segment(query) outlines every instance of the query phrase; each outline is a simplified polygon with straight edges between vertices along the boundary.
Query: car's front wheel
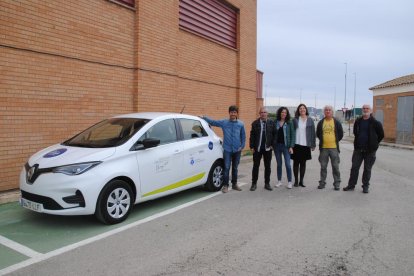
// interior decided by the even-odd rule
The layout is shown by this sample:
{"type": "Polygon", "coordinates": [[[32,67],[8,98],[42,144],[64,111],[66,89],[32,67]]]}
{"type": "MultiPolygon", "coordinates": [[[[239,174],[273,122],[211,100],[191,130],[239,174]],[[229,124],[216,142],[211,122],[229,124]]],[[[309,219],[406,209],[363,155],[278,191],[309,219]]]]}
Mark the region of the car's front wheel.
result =
{"type": "Polygon", "coordinates": [[[210,191],[216,191],[220,190],[223,184],[224,174],[224,165],[222,160],[216,160],[213,164],[210,170],[207,182],[205,185],[205,188],[210,191]]]}
{"type": "Polygon", "coordinates": [[[133,206],[134,202],[133,197],[133,193],[131,187],[125,181],[119,180],[113,180],[106,185],[102,190],[98,199],[95,214],[97,218],[101,221],[106,224],[114,224],[119,223],[125,220],[128,216],[133,206]]]}

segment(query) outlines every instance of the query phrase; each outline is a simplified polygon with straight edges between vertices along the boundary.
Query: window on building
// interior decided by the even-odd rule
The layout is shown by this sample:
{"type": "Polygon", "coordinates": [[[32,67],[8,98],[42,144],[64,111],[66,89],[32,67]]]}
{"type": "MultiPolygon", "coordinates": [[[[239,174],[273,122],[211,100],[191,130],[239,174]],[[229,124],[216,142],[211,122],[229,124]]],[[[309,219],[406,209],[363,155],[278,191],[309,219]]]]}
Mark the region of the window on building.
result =
{"type": "Polygon", "coordinates": [[[128,6],[133,7],[135,6],[135,0],[116,0],[114,1],[119,2],[128,6]]]}
{"type": "Polygon", "coordinates": [[[376,103],[375,101],[376,107],[380,107],[381,105],[381,108],[384,104],[384,99],[376,99],[376,103]]]}
{"type": "Polygon", "coordinates": [[[218,0],[180,0],[179,9],[179,24],[180,28],[213,40],[233,48],[237,48],[237,9],[225,2],[218,0]]]}

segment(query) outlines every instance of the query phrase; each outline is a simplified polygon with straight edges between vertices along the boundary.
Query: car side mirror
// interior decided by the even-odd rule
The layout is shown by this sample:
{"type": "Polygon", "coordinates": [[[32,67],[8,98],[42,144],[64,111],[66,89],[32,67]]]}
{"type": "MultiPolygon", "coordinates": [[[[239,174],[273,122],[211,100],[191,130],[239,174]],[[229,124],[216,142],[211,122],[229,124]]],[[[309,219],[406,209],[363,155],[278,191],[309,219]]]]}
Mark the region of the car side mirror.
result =
{"type": "Polygon", "coordinates": [[[146,148],[150,148],[158,146],[160,144],[160,140],[155,138],[147,138],[143,140],[142,143],[145,149],[146,148]]]}
{"type": "Polygon", "coordinates": [[[160,140],[159,139],[151,138],[147,138],[142,141],[138,141],[131,147],[130,151],[134,151],[143,150],[149,148],[155,147],[159,145],[160,144],[160,140]]]}

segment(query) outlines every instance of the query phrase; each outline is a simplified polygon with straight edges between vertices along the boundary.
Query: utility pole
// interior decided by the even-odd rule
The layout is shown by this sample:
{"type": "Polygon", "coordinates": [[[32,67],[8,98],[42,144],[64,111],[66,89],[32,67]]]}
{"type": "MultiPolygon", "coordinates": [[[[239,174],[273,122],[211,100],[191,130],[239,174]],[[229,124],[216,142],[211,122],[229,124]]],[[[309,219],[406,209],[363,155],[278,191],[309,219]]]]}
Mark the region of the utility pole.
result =
{"type": "Polygon", "coordinates": [[[345,63],[345,89],[344,104],[344,111],[346,107],[346,96],[347,92],[346,94],[347,90],[346,92],[347,80],[347,64],[345,61],[344,65],[345,63]]]}

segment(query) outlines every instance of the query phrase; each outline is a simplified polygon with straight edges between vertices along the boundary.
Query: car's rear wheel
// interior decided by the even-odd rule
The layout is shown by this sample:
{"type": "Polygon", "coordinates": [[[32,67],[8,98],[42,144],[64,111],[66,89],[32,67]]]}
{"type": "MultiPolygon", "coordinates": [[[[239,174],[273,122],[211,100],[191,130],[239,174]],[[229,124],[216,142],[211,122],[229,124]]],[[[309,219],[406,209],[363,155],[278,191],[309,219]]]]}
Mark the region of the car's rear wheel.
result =
{"type": "Polygon", "coordinates": [[[210,170],[207,182],[205,185],[206,189],[210,191],[217,191],[221,189],[223,184],[224,174],[224,165],[222,160],[216,160],[213,164],[210,170]]]}
{"type": "Polygon", "coordinates": [[[114,224],[119,223],[125,220],[128,216],[133,206],[134,202],[133,197],[133,193],[131,187],[125,181],[119,180],[113,180],[106,185],[102,190],[98,199],[95,214],[97,218],[101,221],[106,224],[114,224]]]}

